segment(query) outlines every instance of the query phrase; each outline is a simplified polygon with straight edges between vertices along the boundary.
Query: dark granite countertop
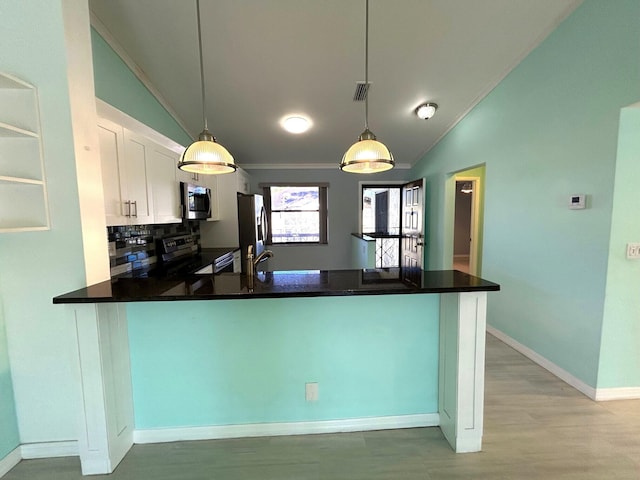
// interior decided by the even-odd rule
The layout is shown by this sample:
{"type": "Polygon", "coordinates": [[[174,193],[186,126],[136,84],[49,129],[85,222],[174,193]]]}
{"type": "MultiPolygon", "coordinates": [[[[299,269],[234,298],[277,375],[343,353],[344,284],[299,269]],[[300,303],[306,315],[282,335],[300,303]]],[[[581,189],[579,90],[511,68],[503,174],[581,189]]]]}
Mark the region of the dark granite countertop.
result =
{"type": "Polygon", "coordinates": [[[454,270],[436,271],[405,271],[399,268],[383,269],[312,271],[290,271],[260,272],[255,276],[252,287],[246,275],[234,273],[199,275],[189,274],[171,278],[154,277],[144,278],[116,278],[55,297],[53,304],[158,301],[236,299],[335,296],[463,292],[480,291],[499,291],[501,286],[492,282],[454,270]],[[411,281],[402,278],[408,273],[411,281]]]}

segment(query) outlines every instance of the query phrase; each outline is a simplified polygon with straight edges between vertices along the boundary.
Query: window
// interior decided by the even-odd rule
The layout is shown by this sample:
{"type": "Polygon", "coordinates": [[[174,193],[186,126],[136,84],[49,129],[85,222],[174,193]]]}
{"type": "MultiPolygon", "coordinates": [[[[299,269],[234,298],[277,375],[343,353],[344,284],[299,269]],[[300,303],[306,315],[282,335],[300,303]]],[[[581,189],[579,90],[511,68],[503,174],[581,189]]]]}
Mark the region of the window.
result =
{"type": "Polygon", "coordinates": [[[265,207],[269,216],[270,224],[267,240],[267,244],[293,244],[306,243],[327,244],[327,194],[328,184],[271,184],[263,186],[265,207]]]}

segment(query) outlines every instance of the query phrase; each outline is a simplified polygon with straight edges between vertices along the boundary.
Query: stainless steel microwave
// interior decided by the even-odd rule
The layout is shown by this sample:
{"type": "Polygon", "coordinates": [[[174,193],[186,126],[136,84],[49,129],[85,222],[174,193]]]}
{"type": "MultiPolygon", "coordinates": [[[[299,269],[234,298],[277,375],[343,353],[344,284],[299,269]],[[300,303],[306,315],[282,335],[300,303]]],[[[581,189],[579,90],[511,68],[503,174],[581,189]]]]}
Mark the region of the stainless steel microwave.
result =
{"type": "Polygon", "coordinates": [[[180,186],[183,217],[185,219],[206,219],[211,218],[211,191],[208,187],[182,182],[180,182],[180,186]]]}

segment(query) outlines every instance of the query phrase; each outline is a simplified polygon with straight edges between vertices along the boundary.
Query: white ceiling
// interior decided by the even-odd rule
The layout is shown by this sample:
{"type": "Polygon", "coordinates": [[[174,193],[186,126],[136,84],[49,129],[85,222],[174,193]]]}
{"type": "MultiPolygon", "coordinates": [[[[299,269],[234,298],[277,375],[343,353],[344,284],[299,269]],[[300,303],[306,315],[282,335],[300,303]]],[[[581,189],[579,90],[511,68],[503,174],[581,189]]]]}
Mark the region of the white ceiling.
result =
{"type": "MultiPolygon", "coordinates": [[[[229,150],[243,168],[336,166],[344,153],[364,129],[364,103],[352,101],[356,81],[364,81],[365,0],[201,0],[202,28],[209,129],[229,150]],[[313,121],[313,128],[302,136],[283,132],[278,120],[291,112],[307,114],[313,121]]],[[[581,2],[574,0],[370,0],[369,35],[369,127],[388,146],[401,166],[413,165],[581,2]],[[424,100],[440,105],[435,118],[420,121],[412,112],[424,100]]],[[[203,129],[195,0],[90,0],[94,26],[139,72],[193,137],[203,129]]]]}

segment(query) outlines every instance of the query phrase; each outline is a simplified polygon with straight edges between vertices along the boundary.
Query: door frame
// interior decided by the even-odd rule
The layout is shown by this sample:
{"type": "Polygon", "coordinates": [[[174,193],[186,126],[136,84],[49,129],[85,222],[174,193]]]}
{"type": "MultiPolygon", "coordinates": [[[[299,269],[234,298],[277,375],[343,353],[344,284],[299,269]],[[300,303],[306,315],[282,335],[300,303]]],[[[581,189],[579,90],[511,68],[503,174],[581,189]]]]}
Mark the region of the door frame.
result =
{"type": "Polygon", "coordinates": [[[443,243],[443,265],[445,269],[453,269],[453,250],[455,222],[455,205],[456,181],[468,181],[473,182],[474,192],[472,206],[472,226],[471,230],[472,240],[470,247],[470,274],[477,276],[481,274],[481,252],[479,239],[482,237],[482,214],[484,199],[484,185],[480,175],[470,174],[467,172],[486,167],[482,164],[480,165],[472,166],[459,171],[450,173],[445,184],[445,223],[443,243]]]}

